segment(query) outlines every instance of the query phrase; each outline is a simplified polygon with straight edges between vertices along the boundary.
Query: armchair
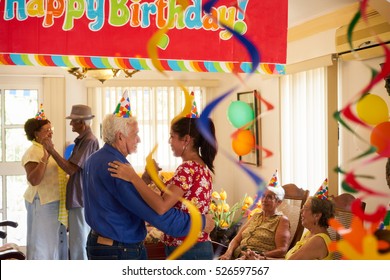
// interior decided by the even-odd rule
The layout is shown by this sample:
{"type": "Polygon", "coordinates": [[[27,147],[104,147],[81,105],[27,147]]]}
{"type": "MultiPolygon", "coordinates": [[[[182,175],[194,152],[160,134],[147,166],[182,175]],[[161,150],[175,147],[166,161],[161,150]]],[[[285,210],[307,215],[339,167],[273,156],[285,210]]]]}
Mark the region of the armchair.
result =
{"type": "MultiPolygon", "coordinates": [[[[344,193],[337,196],[330,196],[329,198],[334,201],[335,207],[335,217],[345,228],[349,228],[352,222],[353,214],[351,211],[351,206],[356,198],[352,195],[348,193],[344,193]]],[[[340,240],[340,236],[333,228],[329,227],[327,230],[330,237],[332,241],[340,240]]],[[[341,259],[341,255],[337,252],[333,252],[333,260],[337,260],[341,259]]],[[[365,208],[365,204],[363,201],[361,205],[363,212],[365,208]]]]}
{"type": "Polygon", "coordinates": [[[301,222],[301,209],[306,201],[309,195],[309,191],[299,188],[294,184],[286,184],[282,186],[285,191],[285,195],[284,199],[282,203],[278,209],[285,215],[289,218],[290,224],[291,239],[289,249],[290,249],[301,239],[304,229],[304,228],[301,222]]]}
{"type": "MultiPolygon", "coordinates": [[[[26,258],[25,254],[21,251],[19,249],[17,245],[12,243],[6,243],[0,247],[0,260],[8,260],[12,259],[21,260],[25,260],[26,258]]],[[[18,223],[11,221],[2,221],[0,223],[0,227],[9,226],[16,228],[18,225],[18,223]]],[[[4,239],[7,235],[8,234],[4,231],[0,231],[0,238],[4,239]]]]}

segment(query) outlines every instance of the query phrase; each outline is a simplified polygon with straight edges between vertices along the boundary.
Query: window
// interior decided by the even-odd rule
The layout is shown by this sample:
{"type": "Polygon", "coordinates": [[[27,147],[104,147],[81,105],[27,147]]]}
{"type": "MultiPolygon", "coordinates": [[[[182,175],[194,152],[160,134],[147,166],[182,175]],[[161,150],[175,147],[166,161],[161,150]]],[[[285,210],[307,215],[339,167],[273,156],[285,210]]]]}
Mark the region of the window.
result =
{"type": "Polygon", "coordinates": [[[1,161],[0,161],[1,213],[0,220],[10,220],[18,222],[19,226],[17,228],[7,227],[3,229],[7,231],[7,237],[3,242],[9,242],[24,246],[26,243],[26,212],[23,195],[27,187],[27,183],[24,169],[21,165],[21,159],[25,151],[31,144],[26,138],[24,130],[24,124],[28,118],[34,117],[38,109],[38,95],[39,91],[35,85],[31,85],[31,88],[24,83],[15,83],[15,85],[8,85],[4,82],[0,90],[0,127],[0,155],[1,161]],[[24,88],[20,89],[20,84],[23,84],[24,88]]]}
{"type": "Polygon", "coordinates": [[[282,183],[293,183],[301,188],[310,190],[312,196],[322,183],[328,174],[327,147],[327,118],[326,74],[326,68],[325,67],[285,76],[281,78],[281,113],[282,171],[282,183]]]}
{"type": "MultiPolygon", "coordinates": [[[[95,92],[102,97],[102,118],[107,114],[112,114],[126,89],[128,91],[132,113],[137,118],[139,126],[141,142],[138,146],[137,153],[128,156],[128,159],[132,164],[136,170],[140,172],[144,170],[146,157],[152,150],[157,143],[158,145],[157,151],[153,156],[163,170],[167,170],[174,171],[182,159],[173,157],[168,141],[170,130],[170,123],[173,118],[183,110],[185,103],[185,99],[182,88],[171,86],[158,86],[154,87],[108,87],[96,88],[95,92]]],[[[199,113],[205,103],[205,89],[201,87],[187,87],[188,92],[193,92],[199,113]]]]}

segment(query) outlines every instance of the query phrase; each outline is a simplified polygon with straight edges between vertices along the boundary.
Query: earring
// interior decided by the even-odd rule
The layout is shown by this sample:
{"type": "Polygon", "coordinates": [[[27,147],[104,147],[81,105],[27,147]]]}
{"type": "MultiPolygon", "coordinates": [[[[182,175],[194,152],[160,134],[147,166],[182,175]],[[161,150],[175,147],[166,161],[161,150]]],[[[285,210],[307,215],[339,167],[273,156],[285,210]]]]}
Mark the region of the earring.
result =
{"type": "Polygon", "coordinates": [[[182,149],[182,152],[180,156],[182,156],[184,153],[187,147],[187,145],[184,145],[182,149]]]}

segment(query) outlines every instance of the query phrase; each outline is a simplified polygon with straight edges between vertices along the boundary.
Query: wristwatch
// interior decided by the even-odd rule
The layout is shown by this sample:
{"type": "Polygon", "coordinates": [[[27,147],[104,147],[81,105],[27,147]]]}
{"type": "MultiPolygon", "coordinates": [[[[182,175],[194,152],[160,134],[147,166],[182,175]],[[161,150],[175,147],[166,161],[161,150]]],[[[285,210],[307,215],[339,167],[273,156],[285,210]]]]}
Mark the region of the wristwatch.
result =
{"type": "Polygon", "coordinates": [[[260,251],[259,254],[265,259],[263,260],[267,260],[266,256],[264,252],[265,251],[260,251]]]}

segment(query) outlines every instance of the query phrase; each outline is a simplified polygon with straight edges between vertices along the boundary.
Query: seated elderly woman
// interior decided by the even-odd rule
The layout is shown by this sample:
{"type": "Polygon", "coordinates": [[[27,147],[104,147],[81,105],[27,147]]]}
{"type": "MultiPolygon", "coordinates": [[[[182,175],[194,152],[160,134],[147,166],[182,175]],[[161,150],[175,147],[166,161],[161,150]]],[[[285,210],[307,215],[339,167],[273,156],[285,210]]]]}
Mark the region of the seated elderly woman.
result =
{"type": "Polygon", "coordinates": [[[231,241],[225,254],[221,255],[219,259],[221,260],[238,259],[245,259],[245,255],[241,254],[248,249],[254,251],[263,256],[278,258],[283,258],[288,249],[290,238],[290,224],[288,218],[276,210],[281,203],[284,197],[284,189],[281,187],[276,187],[268,186],[263,194],[261,198],[262,207],[262,211],[253,215],[242,227],[237,234],[231,241]]]}
{"type": "MultiPolygon", "coordinates": [[[[333,202],[327,199],[323,199],[316,197],[309,197],[301,211],[302,220],[302,224],[307,230],[302,237],[301,240],[296,243],[296,245],[287,252],[285,259],[290,260],[332,260],[332,254],[328,250],[328,245],[331,241],[327,231],[329,218],[334,217],[335,208],[333,202]]],[[[271,258],[265,257],[251,250],[247,250],[243,255],[248,259],[256,260],[273,259],[271,258]]]]}

